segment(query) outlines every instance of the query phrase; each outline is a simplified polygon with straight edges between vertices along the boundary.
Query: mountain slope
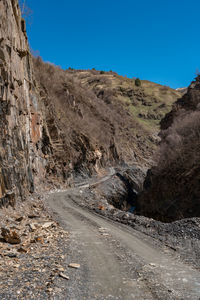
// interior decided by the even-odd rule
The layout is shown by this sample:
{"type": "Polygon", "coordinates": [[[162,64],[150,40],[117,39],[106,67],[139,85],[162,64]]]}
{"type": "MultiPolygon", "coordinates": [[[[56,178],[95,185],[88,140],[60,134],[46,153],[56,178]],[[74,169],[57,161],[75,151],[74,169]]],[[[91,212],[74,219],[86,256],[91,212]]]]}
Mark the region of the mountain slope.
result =
{"type": "Polygon", "coordinates": [[[149,165],[150,160],[157,143],[158,124],[162,116],[170,109],[173,102],[178,98],[180,94],[174,90],[152,83],[146,81],[142,81],[142,87],[135,87],[135,81],[120,76],[112,72],[107,73],[94,70],[83,71],[79,70],[63,70],[51,64],[46,64],[39,58],[34,58],[34,65],[35,75],[42,94],[44,95],[46,106],[52,107],[54,121],[60,133],[55,133],[52,128],[52,121],[47,122],[50,135],[57,135],[51,139],[60,144],[60,157],[62,161],[76,170],[84,169],[89,171],[96,170],[107,165],[123,163],[137,163],[149,165]]]}
{"type": "Polygon", "coordinates": [[[200,104],[200,76],[198,76],[195,81],[191,83],[186,94],[174,104],[171,112],[167,114],[161,122],[161,136],[162,140],[159,151],[157,166],[150,170],[144,184],[144,191],[140,197],[139,202],[141,214],[155,218],[164,221],[169,221],[189,217],[200,216],[200,208],[199,204],[200,194],[200,169],[199,165],[200,155],[200,112],[199,108],[200,104]]]}
{"type": "Polygon", "coordinates": [[[135,86],[135,79],[130,79],[119,75],[113,72],[107,72],[92,70],[83,71],[79,70],[74,70],[72,71],[67,71],[71,76],[80,80],[81,85],[94,92],[96,96],[105,102],[110,105],[122,103],[124,108],[126,107],[127,110],[136,121],[139,124],[150,133],[156,132],[159,128],[159,123],[166,113],[170,111],[171,107],[175,100],[181,97],[181,93],[166,86],[164,86],[145,80],[141,81],[141,86],[135,86]]]}

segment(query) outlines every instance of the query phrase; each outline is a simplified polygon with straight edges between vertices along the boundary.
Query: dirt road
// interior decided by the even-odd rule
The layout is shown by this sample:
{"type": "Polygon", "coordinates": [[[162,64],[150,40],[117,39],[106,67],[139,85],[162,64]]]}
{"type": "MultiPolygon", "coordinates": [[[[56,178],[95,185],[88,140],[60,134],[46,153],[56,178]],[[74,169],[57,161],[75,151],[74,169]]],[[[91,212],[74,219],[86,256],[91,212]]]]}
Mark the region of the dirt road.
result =
{"type": "Polygon", "coordinates": [[[159,247],[158,243],[151,238],[126,226],[108,220],[96,214],[81,208],[73,202],[73,198],[81,198],[81,187],[76,187],[67,191],[51,194],[48,199],[48,204],[53,212],[64,228],[70,231],[70,242],[69,249],[66,249],[67,255],[67,264],[73,262],[81,264],[79,270],[67,268],[67,273],[70,277],[70,281],[63,280],[63,299],[77,300],[88,299],[86,300],[103,299],[120,299],[127,300],[136,299],[140,300],[144,299],[148,300],[155,299],[165,300],[166,299],[188,299],[195,300],[200,299],[200,272],[187,265],[180,261],[179,257],[173,251],[168,248],[164,249],[159,247]]]}

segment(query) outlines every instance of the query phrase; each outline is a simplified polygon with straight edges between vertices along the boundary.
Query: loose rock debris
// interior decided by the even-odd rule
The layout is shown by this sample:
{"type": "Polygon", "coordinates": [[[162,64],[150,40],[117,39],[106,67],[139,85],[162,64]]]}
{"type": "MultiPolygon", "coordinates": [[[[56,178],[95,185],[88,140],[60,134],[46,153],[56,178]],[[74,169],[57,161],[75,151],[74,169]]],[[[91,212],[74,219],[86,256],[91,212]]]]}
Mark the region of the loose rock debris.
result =
{"type": "Polygon", "coordinates": [[[58,275],[61,277],[67,280],[69,280],[69,277],[63,273],[62,272],[58,275]]]}
{"type": "Polygon", "coordinates": [[[68,267],[78,269],[80,268],[80,264],[74,263],[70,263],[68,266],[68,267]]]}
{"type": "Polygon", "coordinates": [[[56,278],[61,277],[69,281],[69,277],[65,273],[64,261],[65,259],[65,250],[67,246],[69,233],[65,231],[55,222],[52,219],[44,209],[42,201],[36,198],[18,204],[17,211],[10,207],[1,209],[0,228],[0,299],[51,299],[54,295],[59,296],[59,290],[56,285],[56,278]]]}
{"type": "Polygon", "coordinates": [[[21,240],[17,232],[15,231],[11,231],[10,229],[3,227],[2,226],[1,233],[1,234],[5,242],[7,242],[11,244],[20,244],[21,242],[21,240]]]}
{"type": "Polygon", "coordinates": [[[109,234],[107,233],[101,233],[102,236],[109,236],[109,234]]]}

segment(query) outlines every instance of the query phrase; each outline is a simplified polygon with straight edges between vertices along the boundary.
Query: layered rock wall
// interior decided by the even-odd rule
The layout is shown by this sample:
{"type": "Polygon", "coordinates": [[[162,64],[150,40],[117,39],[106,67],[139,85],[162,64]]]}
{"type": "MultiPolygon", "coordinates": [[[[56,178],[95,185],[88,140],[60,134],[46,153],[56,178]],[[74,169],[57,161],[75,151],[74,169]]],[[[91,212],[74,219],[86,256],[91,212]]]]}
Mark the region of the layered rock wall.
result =
{"type": "Polygon", "coordinates": [[[22,18],[17,0],[1,0],[0,3],[0,129],[0,205],[13,204],[19,195],[22,199],[30,192],[34,192],[34,173],[43,175],[44,171],[45,158],[41,156],[40,146],[42,135],[43,122],[35,88],[32,71],[32,66],[25,26],[25,22],[22,18]]]}

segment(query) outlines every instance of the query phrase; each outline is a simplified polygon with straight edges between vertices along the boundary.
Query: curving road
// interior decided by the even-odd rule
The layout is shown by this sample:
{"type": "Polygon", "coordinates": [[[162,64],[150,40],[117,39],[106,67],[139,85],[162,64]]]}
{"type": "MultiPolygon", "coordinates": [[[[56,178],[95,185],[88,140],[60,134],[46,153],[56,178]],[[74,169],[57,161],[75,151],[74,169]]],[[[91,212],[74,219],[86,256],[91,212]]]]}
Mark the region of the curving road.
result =
{"type": "Polygon", "coordinates": [[[51,194],[48,198],[48,204],[64,228],[70,231],[70,244],[67,250],[67,264],[71,262],[79,263],[81,267],[77,270],[71,269],[66,270],[71,280],[64,281],[63,292],[63,299],[77,300],[88,299],[86,300],[103,299],[120,299],[127,300],[136,299],[140,300],[144,299],[148,300],[155,299],[165,300],[166,299],[181,299],[200,300],[200,272],[182,263],[172,250],[161,247],[151,238],[126,226],[113,222],[87,210],[83,209],[75,204],[73,200],[81,199],[80,187],[76,187],[63,192],[51,194]]]}

